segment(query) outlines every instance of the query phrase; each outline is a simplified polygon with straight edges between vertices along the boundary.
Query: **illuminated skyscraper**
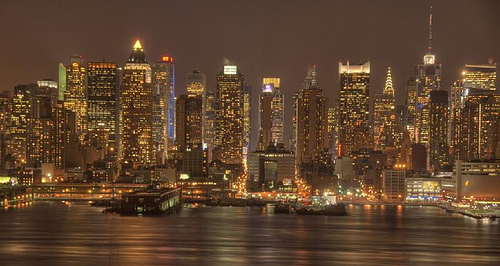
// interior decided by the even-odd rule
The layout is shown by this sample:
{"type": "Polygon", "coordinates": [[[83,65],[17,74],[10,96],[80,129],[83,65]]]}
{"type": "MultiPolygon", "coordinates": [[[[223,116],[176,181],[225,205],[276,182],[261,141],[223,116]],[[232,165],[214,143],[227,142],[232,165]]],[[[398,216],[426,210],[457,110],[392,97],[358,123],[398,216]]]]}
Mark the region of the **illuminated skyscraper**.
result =
{"type": "Polygon", "coordinates": [[[430,92],[430,102],[429,106],[430,114],[430,139],[428,151],[429,161],[429,167],[427,168],[434,171],[441,170],[446,166],[450,166],[449,155],[449,147],[447,142],[448,126],[448,95],[447,91],[441,90],[436,90],[430,92]]]}
{"type": "Polygon", "coordinates": [[[5,165],[7,157],[8,149],[8,139],[10,135],[9,129],[10,127],[10,118],[11,114],[10,103],[10,93],[6,91],[0,93],[0,169],[5,169],[5,165]]]}
{"type": "Polygon", "coordinates": [[[36,84],[29,84],[27,85],[19,85],[14,88],[14,93],[12,99],[12,103],[10,135],[10,152],[15,159],[17,164],[23,164],[27,162],[27,152],[28,144],[27,140],[28,136],[28,128],[31,111],[31,96],[39,86],[36,84]]]}
{"type": "Polygon", "coordinates": [[[389,66],[387,74],[385,85],[382,93],[378,93],[375,95],[374,102],[373,131],[375,142],[375,148],[382,150],[388,147],[395,147],[394,138],[396,123],[396,116],[394,92],[391,70],[389,66]]]}
{"type": "Polygon", "coordinates": [[[450,92],[448,128],[448,144],[450,145],[452,157],[450,159],[452,163],[454,159],[455,160],[461,160],[458,158],[461,158],[460,154],[461,148],[460,150],[459,146],[461,135],[461,115],[464,104],[465,99],[464,90],[461,80],[456,80],[451,87],[450,92]]]}
{"type": "Polygon", "coordinates": [[[67,81],[66,76],[66,68],[63,63],[61,63],[59,64],[58,73],[58,86],[59,84],[58,93],[58,100],[60,101],[64,101],[64,94],[66,90],[67,81]]]}
{"type": "Polygon", "coordinates": [[[251,87],[249,84],[245,84],[243,90],[243,158],[245,161],[250,148],[251,138],[251,87]]]}
{"type": "Polygon", "coordinates": [[[464,69],[462,73],[463,79],[463,85],[464,89],[471,89],[492,90],[496,90],[495,82],[496,80],[496,65],[476,65],[466,64],[464,69]]]}
{"type": "Polygon", "coordinates": [[[262,92],[260,93],[259,104],[259,137],[258,150],[266,150],[268,145],[272,143],[276,145],[283,142],[284,104],[284,97],[280,90],[280,78],[264,78],[262,92]]]}
{"type": "Polygon", "coordinates": [[[415,131],[416,119],[418,114],[417,112],[418,108],[417,107],[418,103],[417,90],[417,82],[415,77],[411,77],[407,79],[406,90],[406,97],[405,101],[406,109],[406,117],[404,123],[404,128],[408,131],[412,144],[416,141],[415,131]]]}
{"type": "Polygon", "coordinates": [[[300,165],[302,164],[314,162],[320,159],[321,155],[328,146],[328,99],[323,95],[323,91],[319,86],[316,76],[316,66],[312,66],[304,82],[303,88],[297,95],[295,104],[296,108],[296,164],[300,165]]]}
{"type": "Polygon", "coordinates": [[[176,120],[176,142],[181,152],[188,150],[203,150],[203,112],[202,105],[203,99],[201,95],[194,95],[182,94],[177,98],[176,105],[176,113],[177,111],[176,120]]]}
{"type": "Polygon", "coordinates": [[[432,51],[432,6],[430,7],[429,24],[429,35],[427,52],[423,59],[423,64],[417,64],[415,68],[416,69],[417,95],[417,113],[415,129],[415,141],[422,144],[427,147],[429,147],[430,129],[430,112],[429,108],[430,98],[430,92],[436,90],[440,90],[441,78],[441,64],[437,64],[436,61],[435,56],[432,51]]]}
{"type": "Polygon", "coordinates": [[[106,62],[89,62],[87,65],[88,80],[87,78],[88,98],[88,133],[91,143],[97,144],[97,147],[105,149],[106,153],[116,150],[116,134],[117,124],[116,126],[117,106],[116,99],[118,82],[117,67],[116,63],[106,62]]]}
{"type": "Polygon", "coordinates": [[[205,103],[204,126],[204,133],[203,137],[204,139],[204,143],[206,146],[208,154],[208,161],[211,162],[212,160],[212,152],[215,146],[215,132],[217,104],[216,99],[216,94],[212,91],[208,91],[206,97],[205,103]]]}
{"type": "Polygon", "coordinates": [[[153,103],[153,141],[155,149],[156,164],[160,164],[164,163],[168,155],[169,144],[173,144],[174,136],[175,135],[174,128],[175,93],[174,90],[174,70],[173,57],[167,56],[163,56],[161,61],[156,63],[152,64],[153,103]]]}
{"type": "Polygon", "coordinates": [[[236,65],[225,65],[222,72],[217,77],[217,90],[216,95],[218,104],[215,135],[215,148],[217,151],[217,156],[223,163],[232,164],[243,164],[243,136],[244,132],[243,128],[244,124],[244,77],[236,65]]]}
{"type": "Polygon", "coordinates": [[[460,158],[456,158],[464,161],[468,161],[476,159],[490,159],[495,155],[497,159],[500,152],[500,92],[478,89],[469,91],[463,107],[461,111],[461,119],[459,123],[461,135],[457,147],[460,158]]]}
{"type": "Polygon", "coordinates": [[[31,107],[28,125],[27,156],[27,161],[30,166],[40,167],[41,163],[55,163],[54,134],[54,117],[58,96],[58,86],[57,82],[50,80],[37,81],[38,87],[32,92],[31,99],[31,107]]]}
{"type": "Polygon", "coordinates": [[[353,65],[348,62],[344,65],[341,61],[339,64],[339,71],[341,86],[339,102],[340,104],[340,127],[339,134],[340,156],[350,156],[351,152],[358,148],[363,148],[365,141],[365,137],[369,131],[369,99],[370,77],[370,61],[363,64],[353,65]]]}
{"type": "Polygon", "coordinates": [[[206,78],[205,74],[198,70],[194,70],[193,72],[188,74],[187,77],[187,91],[189,95],[200,95],[204,97],[205,96],[206,86],[206,78]]]}
{"type": "Polygon", "coordinates": [[[75,113],[77,118],[77,128],[80,141],[83,142],[87,136],[88,114],[87,98],[86,75],[86,70],[81,56],[77,55],[70,58],[70,65],[66,67],[66,89],[64,92],[64,100],[65,108],[75,113]]]}
{"type": "Polygon", "coordinates": [[[147,60],[142,46],[140,42],[136,41],[131,54],[123,69],[123,79],[120,100],[121,111],[120,116],[120,133],[122,149],[121,152],[121,158],[125,164],[131,164],[135,167],[143,165],[151,165],[153,162],[153,151],[152,128],[153,123],[152,114],[152,100],[153,96],[151,82],[151,68],[147,60]]]}

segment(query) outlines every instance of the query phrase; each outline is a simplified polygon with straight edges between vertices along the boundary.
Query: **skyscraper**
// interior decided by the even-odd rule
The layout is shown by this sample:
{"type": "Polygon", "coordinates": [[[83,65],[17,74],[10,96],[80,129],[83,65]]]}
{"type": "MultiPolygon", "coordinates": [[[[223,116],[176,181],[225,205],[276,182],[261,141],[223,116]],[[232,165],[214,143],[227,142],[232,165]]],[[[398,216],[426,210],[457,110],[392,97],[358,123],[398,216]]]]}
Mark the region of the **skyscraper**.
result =
{"type": "Polygon", "coordinates": [[[495,90],[497,89],[495,85],[496,77],[496,65],[476,65],[466,64],[464,69],[462,73],[463,79],[463,85],[464,89],[472,89],[491,90],[495,90]]]}
{"type": "Polygon", "coordinates": [[[192,73],[188,73],[187,78],[187,91],[189,95],[200,95],[204,97],[206,92],[206,78],[205,74],[198,70],[194,70],[192,73]]]}
{"type": "Polygon", "coordinates": [[[176,113],[177,111],[176,120],[176,142],[181,152],[189,150],[203,149],[203,112],[202,105],[203,99],[201,95],[194,95],[182,94],[177,98],[176,105],[176,113]]]}
{"type": "Polygon", "coordinates": [[[64,94],[66,90],[67,81],[66,76],[66,68],[63,63],[61,63],[59,64],[58,73],[58,86],[59,84],[58,93],[58,100],[60,101],[64,101],[64,94]]]}
{"type": "Polygon", "coordinates": [[[206,145],[208,156],[208,162],[212,162],[212,152],[215,146],[215,136],[217,112],[217,107],[216,96],[213,91],[208,91],[206,97],[205,105],[204,124],[204,134],[203,136],[204,140],[204,144],[206,145]]]}
{"type": "Polygon", "coordinates": [[[250,148],[251,138],[251,87],[249,84],[245,84],[243,88],[243,152],[242,150],[243,156],[243,158],[245,161],[250,148]]]}
{"type": "Polygon", "coordinates": [[[341,156],[348,156],[357,148],[364,146],[366,141],[365,137],[369,131],[369,99],[370,77],[370,61],[363,64],[350,64],[348,60],[347,64],[339,63],[339,71],[341,86],[339,104],[340,102],[340,123],[339,138],[340,152],[341,156]]]}
{"type": "Polygon", "coordinates": [[[323,95],[323,91],[320,87],[316,78],[316,66],[313,66],[309,71],[305,79],[302,90],[297,94],[295,106],[296,106],[296,164],[300,165],[317,161],[328,146],[328,99],[323,95]]]}
{"type": "Polygon", "coordinates": [[[174,75],[174,70],[173,57],[169,56],[163,56],[160,62],[152,64],[152,75],[153,97],[153,141],[155,149],[156,164],[161,164],[165,162],[168,156],[168,150],[169,144],[173,144],[175,132],[174,131],[174,113],[175,108],[174,75]]]}
{"type": "Polygon", "coordinates": [[[32,93],[31,98],[31,107],[28,125],[27,156],[27,161],[30,166],[40,167],[41,163],[55,163],[54,134],[54,112],[56,108],[58,96],[58,83],[48,79],[37,82],[38,86],[32,93]]]}
{"type": "Polygon", "coordinates": [[[280,90],[280,78],[264,78],[262,91],[259,98],[259,137],[258,150],[265,150],[270,143],[276,145],[283,142],[284,103],[284,97],[280,90]]]}
{"type": "Polygon", "coordinates": [[[434,171],[439,170],[443,170],[444,167],[450,165],[449,156],[449,147],[447,142],[448,126],[448,93],[444,90],[436,90],[430,92],[430,102],[429,106],[430,114],[430,140],[427,152],[429,159],[429,167],[427,168],[434,171]]]}
{"type": "Polygon", "coordinates": [[[451,164],[455,160],[461,160],[458,158],[461,158],[459,145],[461,136],[461,116],[462,110],[464,106],[465,97],[464,90],[461,80],[456,80],[453,84],[450,89],[449,105],[448,134],[448,143],[450,146],[451,153],[450,162],[451,164]]]}
{"type": "Polygon", "coordinates": [[[135,167],[142,165],[149,165],[153,163],[152,117],[152,101],[151,68],[145,56],[143,47],[139,41],[136,41],[131,54],[123,69],[123,79],[120,100],[121,111],[120,118],[120,133],[122,149],[121,158],[125,164],[131,164],[135,167]]]}
{"type": "Polygon", "coordinates": [[[441,80],[441,64],[437,64],[435,56],[432,51],[432,37],[433,39],[432,30],[432,6],[430,7],[429,22],[429,35],[427,51],[423,58],[423,64],[417,64],[415,68],[416,69],[417,95],[417,113],[415,129],[415,140],[417,143],[421,143],[428,148],[430,135],[430,112],[429,108],[430,96],[430,92],[436,90],[440,90],[441,80]]]}
{"type": "Polygon", "coordinates": [[[382,93],[375,94],[374,103],[373,131],[375,142],[375,148],[382,150],[388,147],[395,147],[394,139],[395,141],[396,116],[394,92],[391,70],[390,67],[388,67],[385,85],[382,93]]]}
{"type": "Polygon", "coordinates": [[[215,148],[217,151],[217,156],[223,163],[232,164],[243,164],[243,147],[244,105],[244,77],[236,65],[225,65],[223,69],[217,77],[217,90],[216,94],[218,107],[217,108],[217,114],[215,136],[215,148]]]}
{"type": "Polygon", "coordinates": [[[10,136],[10,144],[9,144],[12,156],[16,159],[16,164],[23,164],[27,162],[28,134],[28,128],[31,111],[31,96],[33,91],[33,94],[38,87],[38,84],[30,84],[26,85],[19,85],[14,88],[14,93],[12,98],[12,102],[10,136]]]}
{"type": "Polygon", "coordinates": [[[76,113],[78,134],[80,141],[83,142],[87,136],[88,114],[87,98],[86,75],[86,71],[81,55],[76,55],[70,58],[70,65],[66,67],[66,89],[64,92],[64,100],[65,108],[75,113],[76,113]]]}
{"type": "Polygon", "coordinates": [[[11,111],[10,104],[10,93],[6,91],[0,93],[0,169],[5,169],[8,150],[8,144],[9,146],[8,140],[10,133],[8,129],[10,126],[11,111]]]}
{"type": "Polygon", "coordinates": [[[108,62],[89,62],[87,66],[88,112],[88,133],[90,141],[99,147],[105,149],[105,153],[115,151],[116,135],[117,124],[116,126],[117,106],[116,99],[118,82],[117,67],[116,63],[108,62]]]}
{"type": "Polygon", "coordinates": [[[406,90],[406,96],[405,100],[406,110],[406,118],[404,122],[404,127],[408,132],[412,143],[416,142],[415,128],[417,115],[418,106],[418,102],[417,91],[418,90],[417,81],[415,77],[411,77],[407,79],[406,90]]]}

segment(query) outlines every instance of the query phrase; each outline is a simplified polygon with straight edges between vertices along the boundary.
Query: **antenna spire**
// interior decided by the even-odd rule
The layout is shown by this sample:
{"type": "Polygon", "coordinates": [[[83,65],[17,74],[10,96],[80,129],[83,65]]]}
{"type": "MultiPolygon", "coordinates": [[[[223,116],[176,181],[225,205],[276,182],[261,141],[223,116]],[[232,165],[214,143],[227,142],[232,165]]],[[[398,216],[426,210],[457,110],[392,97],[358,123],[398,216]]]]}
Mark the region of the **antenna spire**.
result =
{"type": "Polygon", "coordinates": [[[433,35],[432,30],[433,12],[433,7],[434,6],[430,5],[429,20],[429,29],[428,46],[428,54],[431,54],[432,50],[432,43],[433,35]]]}

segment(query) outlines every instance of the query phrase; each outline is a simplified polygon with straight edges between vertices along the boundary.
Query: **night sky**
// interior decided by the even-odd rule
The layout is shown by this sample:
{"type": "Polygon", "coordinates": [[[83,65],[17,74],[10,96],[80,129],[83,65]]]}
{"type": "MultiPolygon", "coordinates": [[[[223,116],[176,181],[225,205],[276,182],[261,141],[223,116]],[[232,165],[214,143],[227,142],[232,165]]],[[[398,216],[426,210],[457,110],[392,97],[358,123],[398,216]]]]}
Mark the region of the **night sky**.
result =
{"type": "MultiPolygon", "coordinates": [[[[0,0],[0,91],[13,90],[14,85],[31,83],[44,78],[57,79],[57,67],[60,62],[68,63],[70,56],[77,53],[82,55],[85,61],[113,61],[122,66],[128,57],[135,39],[140,39],[150,62],[158,61],[162,53],[169,52],[176,60],[177,94],[185,92],[186,74],[196,68],[206,73],[208,90],[215,90],[215,78],[222,68],[225,57],[238,65],[247,83],[253,86],[252,137],[254,145],[257,139],[258,94],[263,76],[281,77],[286,100],[286,134],[290,134],[291,97],[300,87],[310,65],[317,64],[319,85],[324,89],[332,104],[339,91],[338,62],[348,60],[354,63],[371,59],[371,93],[381,92],[386,68],[391,63],[397,100],[403,103],[406,78],[414,74],[414,64],[421,62],[427,46],[429,0],[347,1],[255,1],[190,0],[170,1],[110,1],[84,0],[78,1],[0,0]]],[[[434,0],[434,53],[443,67],[443,87],[447,89],[458,76],[464,63],[477,63],[498,62],[500,55],[500,0],[434,0]]]]}

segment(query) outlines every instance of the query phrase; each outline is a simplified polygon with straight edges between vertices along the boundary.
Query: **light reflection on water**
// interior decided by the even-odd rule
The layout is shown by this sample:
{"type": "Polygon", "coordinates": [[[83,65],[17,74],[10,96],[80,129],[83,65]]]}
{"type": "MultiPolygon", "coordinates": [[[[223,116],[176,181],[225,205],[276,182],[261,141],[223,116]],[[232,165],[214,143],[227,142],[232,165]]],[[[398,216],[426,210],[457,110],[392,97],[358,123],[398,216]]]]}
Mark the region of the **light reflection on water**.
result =
{"type": "Polygon", "coordinates": [[[348,217],[301,216],[281,214],[268,214],[260,208],[210,207],[185,208],[181,213],[158,217],[121,216],[114,214],[101,214],[101,208],[80,204],[49,203],[42,202],[19,208],[0,210],[1,239],[0,244],[0,265],[61,265],[153,265],[166,264],[170,265],[187,264],[191,265],[294,264],[441,264],[445,262],[496,265],[500,256],[500,221],[484,221],[447,213],[432,207],[347,205],[348,217]]]}

